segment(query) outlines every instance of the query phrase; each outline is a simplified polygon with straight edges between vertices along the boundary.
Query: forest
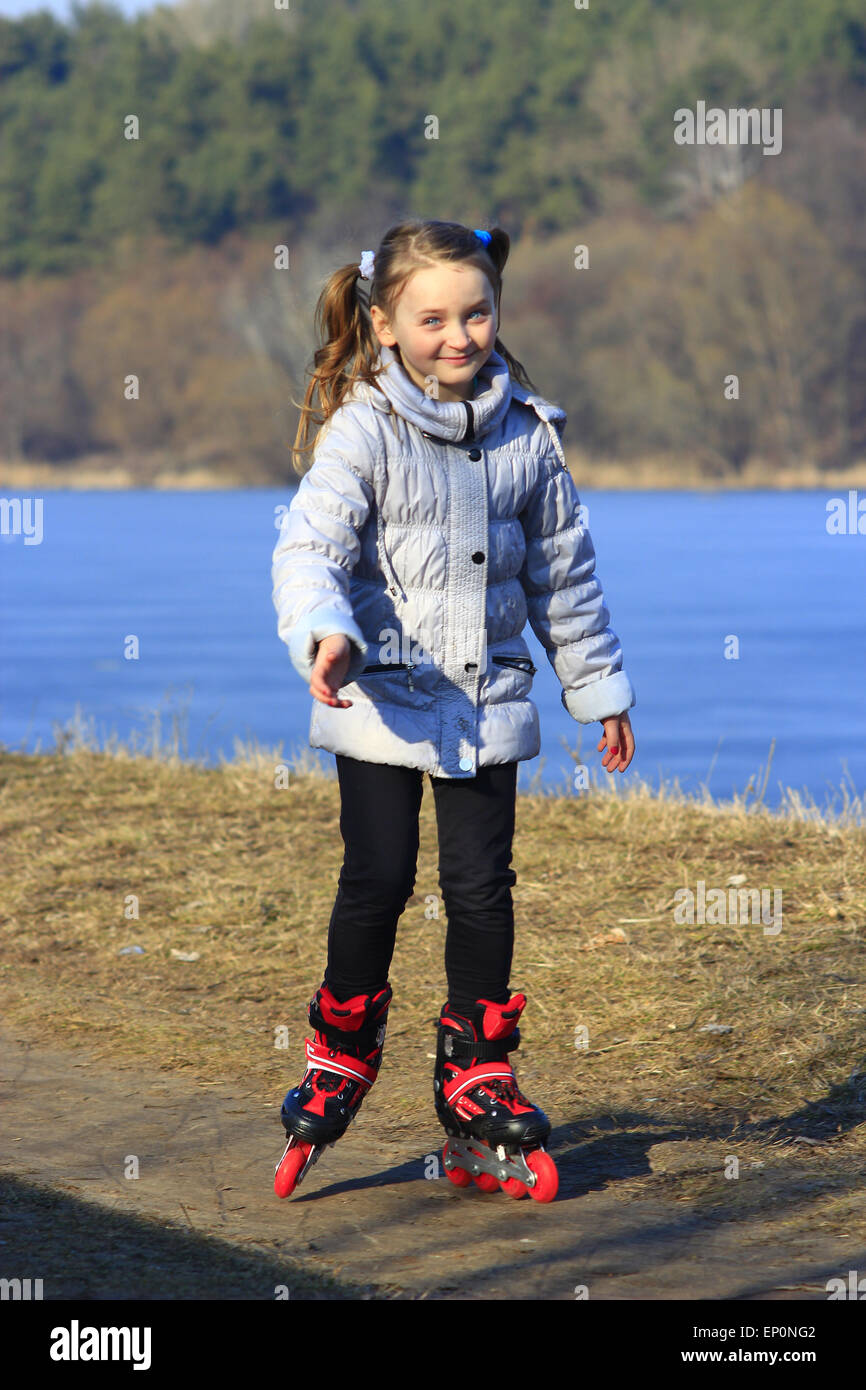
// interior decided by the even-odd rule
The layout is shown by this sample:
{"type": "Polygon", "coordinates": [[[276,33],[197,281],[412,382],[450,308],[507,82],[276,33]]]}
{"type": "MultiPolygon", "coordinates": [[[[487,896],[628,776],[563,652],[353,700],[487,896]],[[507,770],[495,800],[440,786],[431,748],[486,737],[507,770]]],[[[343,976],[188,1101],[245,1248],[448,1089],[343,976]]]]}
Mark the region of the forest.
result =
{"type": "Polygon", "coordinates": [[[756,458],[771,472],[799,460],[828,471],[866,460],[866,21],[861,0],[629,0],[580,8],[565,0],[502,0],[494,7],[470,7],[455,0],[186,0],[128,19],[108,3],[75,4],[67,24],[44,11],[0,25],[0,460],[46,462],[71,475],[82,460],[144,459],[144,471],[171,463],[180,472],[205,462],[241,484],[292,478],[290,447],[315,343],[312,311],[328,272],[374,247],[391,222],[428,216],[507,230],[513,242],[504,282],[500,336],[543,394],[568,410],[565,446],[621,462],[663,456],[673,471],[697,464],[710,476],[735,476],[756,458]],[[703,107],[779,112],[779,149],[766,153],[759,143],[679,143],[675,113],[703,107]]]}

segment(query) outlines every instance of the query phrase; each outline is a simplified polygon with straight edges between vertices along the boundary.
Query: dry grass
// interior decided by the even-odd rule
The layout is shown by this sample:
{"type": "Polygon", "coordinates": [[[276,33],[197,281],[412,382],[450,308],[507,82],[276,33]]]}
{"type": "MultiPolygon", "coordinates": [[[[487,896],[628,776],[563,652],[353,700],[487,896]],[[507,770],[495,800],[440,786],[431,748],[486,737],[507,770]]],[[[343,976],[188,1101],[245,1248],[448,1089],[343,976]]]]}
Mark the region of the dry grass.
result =
{"type": "Polygon", "coordinates": [[[792,460],[781,467],[761,458],[749,459],[739,472],[707,469],[699,461],[669,455],[652,456],[630,461],[595,459],[573,449],[568,457],[575,482],[583,488],[626,491],[684,489],[701,491],[754,490],[831,490],[837,492],[866,487],[866,459],[845,468],[822,468],[807,460],[792,460]]]}
{"type": "MultiPolygon", "coordinates": [[[[704,468],[699,460],[673,455],[650,456],[628,461],[591,457],[580,450],[565,448],[574,479],[580,488],[635,491],[646,490],[782,490],[815,489],[841,491],[866,487],[866,459],[845,468],[821,468],[808,460],[792,460],[782,467],[762,458],[749,459],[740,472],[704,468]]],[[[109,489],[151,488],[159,490],[237,489],[252,486],[277,487],[292,479],[288,463],[283,475],[270,477],[261,465],[254,476],[236,471],[231,460],[177,459],[160,451],[125,455],[91,455],[63,464],[23,460],[0,459],[0,488],[10,492],[30,492],[40,489],[109,489]]]]}
{"type": "MultiPolygon", "coordinates": [[[[673,1134],[698,1140],[736,1133],[744,1140],[855,1140],[866,1090],[863,971],[866,861],[862,803],[848,799],[835,818],[789,793],[783,813],[769,813],[754,794],[726,804],[611,782],[579,795],[520,794],[514,851],[516,938],[512,985],[529,997],[517,1070],[529,1094],[584,1136],[594,1127],[668,1123],[673,1134]],[[674,915],[677,888],[722,887],[739,874],[747,886],[782,891],[783,926],[776,935],[761,923],[679,924],[674,915]]],[[[337,780],[311,770],[307,749],[290,769],[278,751],[238,746],[236,760],[213,769],[186,763],[156,740],[148,756],[117,744],[96,752],[77,732],[48,754],[0,753],[0,823],[4,845],[2,992],[5,1022],[32,1039],[86,1041],[108,1059],[134,1057],[205,1081],[240,1076],[276,1095],[300,1075],[306,1004],[323,975],[328,922],[342,856],[337,780]],[[279,1026],[288,1027],[289,1051],[274,1045],[279,1026]],[[144,947],[143,954],[118,954],[130,944],[144,947]],[[171,952],[199,954],[187,962],[171,952]]],[[[421,813],[421,849],[414,895],[401,919],[391,977],[395,993],[385,1058],[399,1081],[379,1105],[397,1130],[428,1103],[435,1014],[444,997],[444,916],[427,918],[428,894],[438,895],[434,802],[427,782],[421,813]]]]}

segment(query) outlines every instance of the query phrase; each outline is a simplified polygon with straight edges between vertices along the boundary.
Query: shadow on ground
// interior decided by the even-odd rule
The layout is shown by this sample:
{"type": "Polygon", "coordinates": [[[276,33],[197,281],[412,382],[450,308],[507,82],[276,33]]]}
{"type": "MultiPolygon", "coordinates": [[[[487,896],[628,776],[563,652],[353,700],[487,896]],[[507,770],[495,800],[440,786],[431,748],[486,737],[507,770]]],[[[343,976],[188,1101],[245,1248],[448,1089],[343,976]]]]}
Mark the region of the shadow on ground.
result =
{"type": "Polygon", "coordinates": [[[275,1300],[281,1287],[294,1299],[354,1299],[372,1295],[369,1286],[348,1285],[331,1278],[308,1273],[295,1263],[256,1252],[247,1254],[218,1238],[111,1211],[68,1195],[0,1175],[0,1278],[41,1280],[44,1300],[156,1299],[275,1300]]]}

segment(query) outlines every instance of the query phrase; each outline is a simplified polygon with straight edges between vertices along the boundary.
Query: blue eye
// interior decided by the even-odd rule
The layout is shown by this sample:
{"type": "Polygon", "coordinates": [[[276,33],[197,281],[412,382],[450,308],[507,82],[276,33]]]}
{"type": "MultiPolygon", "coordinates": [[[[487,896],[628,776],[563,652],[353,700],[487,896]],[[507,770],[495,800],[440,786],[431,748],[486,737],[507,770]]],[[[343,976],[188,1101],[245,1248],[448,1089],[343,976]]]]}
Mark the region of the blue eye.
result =
{"type": "MultiPolygon", "coordinates": [[[[425,326],[429,323],[434,321],[439,322],[438,316],[432,315],[423,321],[421,326],[425,326]]],[[[474,314],[478,314],[482,316],[486,316],[486,311],[476,310],[472,310],[469,317],[470,317],[474,314]]]]}

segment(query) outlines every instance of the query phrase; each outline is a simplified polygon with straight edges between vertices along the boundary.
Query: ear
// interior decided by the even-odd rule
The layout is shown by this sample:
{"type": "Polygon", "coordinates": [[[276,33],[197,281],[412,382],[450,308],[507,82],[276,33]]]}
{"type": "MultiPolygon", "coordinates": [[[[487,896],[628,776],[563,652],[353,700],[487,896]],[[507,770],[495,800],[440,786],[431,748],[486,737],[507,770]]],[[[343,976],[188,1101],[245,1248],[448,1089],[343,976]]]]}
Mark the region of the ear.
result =
{"type": "Polygon", "coordinates": [[[370,305],[370,315],[373,329],[380,343],[392,347],[396,345],[397,340],[391,331],[386,317],[379,305],[370,305]]]}

